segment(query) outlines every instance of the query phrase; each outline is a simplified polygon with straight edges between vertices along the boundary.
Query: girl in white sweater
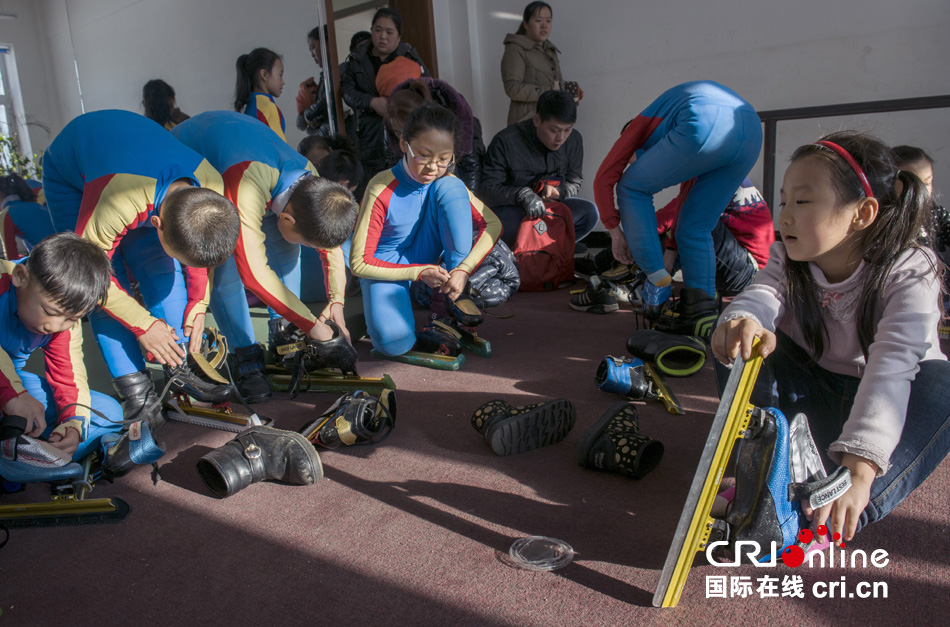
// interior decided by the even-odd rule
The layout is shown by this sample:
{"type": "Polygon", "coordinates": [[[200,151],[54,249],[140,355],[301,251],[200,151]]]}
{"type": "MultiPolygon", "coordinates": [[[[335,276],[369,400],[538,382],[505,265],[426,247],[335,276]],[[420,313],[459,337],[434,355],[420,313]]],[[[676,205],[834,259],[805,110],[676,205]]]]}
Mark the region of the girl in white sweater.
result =
{"type": "Polygon", "coordinates": [[[768,263],[753,283],[724,310],[710,344],[717,359],[729,365],[738,353],[748,360],[755,337],[761,340],[759,352],[766,359],[758,388],[769,395],[752,399],[761,406],[776,406],[789,416],[804,412],[827,467],[848,466],[853,485],[842,498],[813,512],[802,504],[814,528],[827,523],[830,532],[849,542],[858,529],[885,516],[924,481],[950,450],[950,364],[941,352],[938,336],[940,282],[939,260],[917,240],[929,212],[928,196],[917,177],[896,169],[889,147],[870,136],[842,131],[794,152],[781,189],[780,240],[773,245],[768,263]]]}

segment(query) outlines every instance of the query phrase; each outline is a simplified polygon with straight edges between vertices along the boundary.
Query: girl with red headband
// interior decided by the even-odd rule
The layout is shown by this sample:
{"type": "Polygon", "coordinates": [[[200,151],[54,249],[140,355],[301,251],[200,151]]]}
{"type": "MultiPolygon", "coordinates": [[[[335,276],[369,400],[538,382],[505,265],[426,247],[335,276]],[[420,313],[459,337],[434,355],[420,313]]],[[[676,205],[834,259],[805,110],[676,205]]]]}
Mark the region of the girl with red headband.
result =
{"type": "Polygon", "coordinates": [[[863,525],[883,518],[927,478],[950,450],[950,394],[945,383],[950,379],[950,364],[940,350],[938,334],[941,265],[931,250],[920,245],[919,234],[929,212],[928,195],[917,177],[896,169],[890,149],[878,140],[856,132],[841,132],[797,149],[785,174],[778,225],[782,238],[771,247],[769,262],[752,284],[726,308],[712,337],[712,351],[722,363],[731,363],[737,354],[748,360],[754,339],[760,339],[759,353],[766,358],[753,400],[759,407],[777,407],[788,416],[804,413],[826,468],[844,465],[851,471],[851,487],[836,501],[812,511],[804,502],[801,508],[815,530],[826,523],[829,532],[848,542],[863,525]]]}

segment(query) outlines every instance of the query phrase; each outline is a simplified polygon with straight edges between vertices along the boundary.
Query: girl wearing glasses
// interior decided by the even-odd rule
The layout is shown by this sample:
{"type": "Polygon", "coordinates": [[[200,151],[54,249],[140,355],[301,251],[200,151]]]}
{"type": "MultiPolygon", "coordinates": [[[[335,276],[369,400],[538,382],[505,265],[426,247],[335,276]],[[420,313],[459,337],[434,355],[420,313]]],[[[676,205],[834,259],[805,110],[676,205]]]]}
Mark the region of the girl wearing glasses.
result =
{"type": "Polygon", "coordinates": [[[404,158],[392,168],[378,174],[369,182],[354,232],[349,258],[352,273],[360,278],[368,329],[374,348],[386,356],[398,356],[410,351],[453,353],[438,330],[427,327],[416,333],[408,287],[413,280],[419,280],[453,300],[462,294],[470,274],[491,250],[500,235],[501,225],[495,215],[476,198],[457,177],[445,175],[453,163],[459,127],[457,116],[437,104],[426,103],[410,113],[402,130],[400,144],[404,158]]]}

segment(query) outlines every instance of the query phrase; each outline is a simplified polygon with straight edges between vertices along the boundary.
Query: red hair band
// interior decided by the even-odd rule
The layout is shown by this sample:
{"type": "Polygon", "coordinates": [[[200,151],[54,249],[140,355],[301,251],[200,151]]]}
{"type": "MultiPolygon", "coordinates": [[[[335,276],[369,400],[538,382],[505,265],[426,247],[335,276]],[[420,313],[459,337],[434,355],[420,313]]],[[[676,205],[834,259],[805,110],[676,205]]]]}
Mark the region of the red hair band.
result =
{"type": "Polygon", "coordinates": [[[844,159],[852,169],[857,176],[861,183],[866,197],[870,199],[874,197],[870,184],[863,170],[851,154],[839,145],[829,141],[819,141],[814,144],[831,149],[844,159]]]}

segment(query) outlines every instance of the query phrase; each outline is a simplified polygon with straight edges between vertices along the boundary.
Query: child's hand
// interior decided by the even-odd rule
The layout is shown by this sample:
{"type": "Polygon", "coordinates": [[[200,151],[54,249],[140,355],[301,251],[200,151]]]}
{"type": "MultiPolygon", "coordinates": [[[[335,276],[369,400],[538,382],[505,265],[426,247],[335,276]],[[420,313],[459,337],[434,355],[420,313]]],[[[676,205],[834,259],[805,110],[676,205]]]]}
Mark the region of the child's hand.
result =
{"type": "Polygon", "coordinates": [[[81,441],[80,435],[75,428],[68,428],[65,437],[59,433],[52,433],[48,441],[51,445],[70,455],[76,451],[81,441]]]}
{"type": "Polygon", "coordinates": [[[841,463],[848,467],[851,473],[852,486],[843,495],[832,503],[814,511],[809,508],[806,502],[802,502],[804,512],[807,518],[812,521],[812,526],[816,531],[818,526],[826,524],[832,537],[836,533],[840,533],[840,540],[835,543],[840,545],[840,541],[851,541],[856,531],[859,518],[869,502],[871,485],[877,474],[878,467],[874,462],[853,454],[845,453],[841,463]]]}
{"type": "Polygon", "coordinates": [[[775,334],[767,330],[754,320],[749,318],[739,318],[720,324],[715,330],[710,341],[711,346],[714,356],[722,363],[728,365],[732,364],[737,354],[741,355],[744,360],[750,359],[754,338],[760,338],[759,354],[764,358],[776,348],[776,338],[775,334]]]}
{"type": "Polygon", "coordinates": [[[454,270],[450,275],[449,279],[442,285],[440,289],[447,297],[453,301],[460,297],[467,284],[468,278],[468,274],[461,270],[454,270]]]}
{"type": "Polygon", "coordinates": [[[331,327],[318,319],[308,334],[308,338],[319,341],[326,341],[332,339],[334,335],[334,333],[331,327]]]}
{"type": "Polygon", "coordinates": [[[45,412],[46,412],[44,405],[27,392],[23,392],[18,396],[12,399],[5,404],[3,408],[3,413],[7,415],[19,416],[26,419],[26,423],[25,434],[34,437],[40,437],[46,428],[45,412]]]}
{"type": "Polygon", "coordinates": [[[428,286],[433,289],[439,288],[450,279],[449,273],[442,267],[426,268],[419,276],[419,280],[421,280],[428,286]]]}
{"type": "Polygon", "coordinates": [[[620,263],[630,265],[635,263],[621,227],[618,226],[608,230],[611,237],[611,251],[615,260],[620,263]]]}
{"type": "Polygon", "coordinates": [[[199,314],[195,316],[193,326],[186,326],[182,329],[187,339],[189,337],[189,352],[200,352],[203,338],[203,334],[205,326],[205,314],[199,314]]]}
{"type": "Polygon", "coordinates": [[[331,306],[329,319],[336,323],[341,332],[348,342],[352,343],[350,334],[345,324],[345,321],[343,313],[343,307],[340,303],[335,303],[331,306]]]}
{"type": "Polygon", "coordinates": [[[186,355],[178,343],[179,339],[173,329],[162,320],[158,320],[139,338],[139,342],[145,351],[151,354],[157,362],[163,365],[169,364],[175,366],[181,366],[186,355]]]}

